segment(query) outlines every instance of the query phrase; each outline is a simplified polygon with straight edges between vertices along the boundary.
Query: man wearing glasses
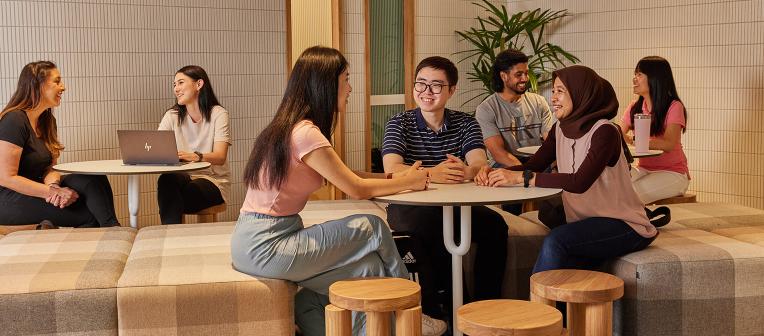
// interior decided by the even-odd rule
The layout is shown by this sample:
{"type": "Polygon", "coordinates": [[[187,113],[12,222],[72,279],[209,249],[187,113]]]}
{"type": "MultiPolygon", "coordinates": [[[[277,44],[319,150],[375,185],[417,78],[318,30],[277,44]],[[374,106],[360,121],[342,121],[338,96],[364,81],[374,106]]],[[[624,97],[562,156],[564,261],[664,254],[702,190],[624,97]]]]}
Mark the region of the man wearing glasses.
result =
{"type": "MultiPolygon", "coordinates": [[[[456,90],[458,72],[454,64],[446,58],[436,56],[423,59],[417,67],[413,93],[418,107],[395,115],[387,122],[382,148],[383,161],[385,172],[396,172],[407,168],[416,161],[422,161],[422,165],[429,173],[433,183],[461,183],[474,177],[481,167],[487,165],[487,157],[480,128],[475,119],[468,114],[445,108],[446,103],[456,90]]],[[[394,230],[408,233],[423,250],[417,261],[422,289],[422,305],[424,313],[437,318],[444,315],[438,305],[450,308],[449,302],[439,302],[437,291],[445,291],[450,299],[451,258],[443,243],[442,208],[434,206],[389,205],[388,210],[388,222],[394,230]]],[[[473,228],[472,241],[477,244],[473,300],[495,299],[500,297],[505,266],[508,229],[501,215],[483,206],[472,207],[473,228]]],[[[455,236],[459,235],[459,207],[454,208],[455,236]]]]}

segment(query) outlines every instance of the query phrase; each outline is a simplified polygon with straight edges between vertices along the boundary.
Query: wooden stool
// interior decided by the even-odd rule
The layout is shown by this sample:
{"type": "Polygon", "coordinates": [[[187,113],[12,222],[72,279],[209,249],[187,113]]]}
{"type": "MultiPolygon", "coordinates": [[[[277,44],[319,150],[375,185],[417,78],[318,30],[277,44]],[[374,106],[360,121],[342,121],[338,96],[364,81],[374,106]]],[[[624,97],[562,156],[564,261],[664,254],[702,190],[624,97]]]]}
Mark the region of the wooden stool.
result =
{"type": "Polygon", "coordinates": [[[389,336],[391,332],[390,324],[391,320],[391,313],[395,312],[396,323],[395,324],[396,336],[421,336],[422,328],[421,324],[422,314],[420,303],[420,286],[413,281],[397,278],[358,278],[334,282],[329,289],[329,296],[330,304],[326,308],[326,335],[331,336],[350,336],[352,331],[351,320],[351,311],[361,311],[366,312],[367,319],[366,326],[366,336],[389,336]]]}
{"type": "Polygon", "coordinates": [[[457,314],[457,329],[471,336],[500,336],[504,335],[511,336],[517,335],[532,336],[558,336],[563,335],[562,324],[562,315],[557,309],[540,303],[517,300],[489,300],[470,303],[459,308],[457,314]]]}
{"type": "MultiPolygon", "coordinates": [[[[217,222],[217,214],[226,211],[227,207],[228,206],[224,203],[216,205],[201,210],[195,213],[187,214],[185,215],[197,215],[197,223],[208,223],[217,222]]],[[[185,218],[183,218],[183,222],[185,223],[185,218]]]]}
{"type": "Polygon", "coordinates": [[[624,284],[622,279],[606,273],[583,270],[552,270],[537,273],[531,276],[530,283],[531,301],[544,303],[553,307],[556,301],[567,302],[567,328],[571,336],[612,336],[612,302],[622,297],[624,284]]]}
{"type": "Polygon", "coordinates": [[[678,196],[668,198],[664,199],[658,200],[650,204],[659,205],[677,204],[682,203],[696,203],[696,194],[685,193],[685,194],[678,196]]]}

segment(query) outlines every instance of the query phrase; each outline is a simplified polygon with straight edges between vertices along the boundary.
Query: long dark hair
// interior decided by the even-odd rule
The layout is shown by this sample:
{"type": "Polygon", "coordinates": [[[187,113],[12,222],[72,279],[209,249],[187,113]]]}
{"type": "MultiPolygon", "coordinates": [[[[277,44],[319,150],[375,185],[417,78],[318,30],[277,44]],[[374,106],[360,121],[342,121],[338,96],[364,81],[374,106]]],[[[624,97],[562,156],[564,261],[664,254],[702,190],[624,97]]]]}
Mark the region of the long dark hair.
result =
{"type": "MultiPolygon", "coordinates": [[[[636,65],[635,72],[640,72],[646,75],[648,79],[649,93],[652,102],[651,121],[651,125],[650,132],[651,136],[657,136],[665,133],[664,124],[670,105],[675,100],[681,102],[677,92],[672,70],[668,61],[662,57],[656,56],[648,56],[640,60],[636,65]]],[[[644,101],[644,97],[640,96],[637,101],[632,107],[630,113],[630,117],[633,125],[635,114],[642,113],[642,108],[644,101]]],[[[685,120],[685,126],[687,122],[687,112],[683,105],[683,109],[685,120]]],[[[682,131],[686,131],[686,126],[682,131]]]]}
{"type": "MultiPolygon", "coordinates": [[[[220,104],[215,94],[210,80],[205,70],[199,66],[193,65],[183,66],[175,74],[182,73],[195,81],[201,80],[203,81],[203,85],[199,93],[198,100],[199,107],[204,121],[209,121],[211,117],[211,112],[213,107],[220,104]]],[[[187,114],[187,109],[185,105],[178,104],[176,97],[176,102],[170,109],[178,111],[178,122],[181,126],[187,114]]]]}
{"type": "MultiPolygon", "coordinates": [[[[34,108],[40,104],[42,87],[46,82],[51,72],[58,67],[53,62],[47,61],[37,61],[25,65],[20,73],[16,90],[7,104],[0,113],[0,119],[8,112],[18,110],[26,110],[34,108]]],[[[36,127],[41,138],[55,159],[64,148],[63,144],[58,140],[56,121],[51,108],[47,108],[38,118],[36,127]]]]}
{"type": "Polygon", "coordinates": [[[336,123],[338,111],[338,79],[348,66],[347,60],[338,50],[320,46],[315,46],[305,50],[297,60],[288,79],[287,86],[281,102],[272,121],[256,138],[244,172],[244,181],[248,187],[256,189],[278,189],[285,182],[291,158],[291,136],[294,125],[303,120],[311,120],[326,138],[330,139],[336,123]]]}

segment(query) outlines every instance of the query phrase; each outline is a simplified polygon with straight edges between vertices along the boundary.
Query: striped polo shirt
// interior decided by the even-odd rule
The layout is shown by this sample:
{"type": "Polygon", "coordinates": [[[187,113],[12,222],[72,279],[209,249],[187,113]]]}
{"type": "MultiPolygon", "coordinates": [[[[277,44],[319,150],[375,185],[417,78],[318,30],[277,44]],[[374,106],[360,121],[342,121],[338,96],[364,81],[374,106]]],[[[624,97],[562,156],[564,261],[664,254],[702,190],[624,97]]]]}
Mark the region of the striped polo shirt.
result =
{"type": "Polygon", "coordinates": [[[410,165],[421,159],[423,167],[433,167],[446,160],[446,154],[451,154],[465,160],[466,153],[474,149],[485,149],[480,127],[474,117],[462,112],[445,109],[444,121],[442,127],[436,132],[428,128],[420,109],[415,109],[396,114],[387,122],[382,148],[382,156],[391,153],[402,155],[405,164],[410,165]]]}

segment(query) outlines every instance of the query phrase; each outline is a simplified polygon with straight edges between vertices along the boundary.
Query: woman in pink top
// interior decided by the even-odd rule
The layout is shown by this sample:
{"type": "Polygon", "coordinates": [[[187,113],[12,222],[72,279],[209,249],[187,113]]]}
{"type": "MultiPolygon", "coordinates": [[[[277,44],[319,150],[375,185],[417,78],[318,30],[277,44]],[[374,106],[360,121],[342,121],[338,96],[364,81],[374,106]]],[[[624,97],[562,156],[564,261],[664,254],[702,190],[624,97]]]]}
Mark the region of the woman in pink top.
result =
{"type": "Polygon", "coordinates": [[[633,85],[633,92],[639,96],[637,100],[630,103],[623,113],[621,127],[624,137],[631,144],[634,138],[628,134],[633,130],[634,114],[642,113],[651,115],[651,123],[649,148],[663,150],[663,154],[656,157],[640,158],[636,169],[632,169],[632,180],[637,193],[644,204],[649,204],[658,200],[684,194],[687,190],[689,182],[689,174],[687,160],[682,148],[681,135],[686,129],[687,112],[678,95],[669,61],[657,56],[648,56],[639,61],[634,72],[633,85]]]}
{"type": "Polygon", "coordinates": [[[513,166],[512,170],[498,169],[490,172],[481,171],[475,181],[479,184],[498,186],[524,183],[525,187],[536,186],[563,189],[562,197],[567,224],[555,227],[545,239],[533,272],[564,268],[581,269],[594,269],[606,260],[646,248],[656,238],[657,230],[648,220],[642,204],[631,185],[628,162],[622,150],[625,146],[618,126],[610,122],[618,113],[618,102],[611,84],[591,69],[583,66],[572,66],[553,72],[552,107],[559,121],[550,132],[537,153],[521,166],[513,166]],[[554,161],[557,161],[558,173],[540,173],[554,161]]]}
{"type": "MultiPolygon", "coordinates": [[[[407,272],[394,244],[390,231],[381,218],[372,215],[358,214],[305,228],[298,213],[303,209],[310,195],[320,187],[325,179],[353,198],[364,199],[409,190],[424,190],[427,183],[427,174],[416,165],[407,170],[393,175],[353,172],[342,162],[329,141],[339,114],[345,111],[350,91],[348,63],[339,50],[323,47],[310,47],[299,57],[289,77],[285,93],[273,120],[256,139],[244,172],[244,179],[248,189],[231,242],[233,266],[239,271],[256,276],[290,280],[304,288],[296,295],[295,308],[296,321],[304,335],[322,335],[324,331],[324,307],[328,302],[328,287],[335,281],[348,278],[373,276],[406,277],[407,272]]],[[[362,335],[365,322],[363,314],[355,314],[354,333],[362,335]]]]}

